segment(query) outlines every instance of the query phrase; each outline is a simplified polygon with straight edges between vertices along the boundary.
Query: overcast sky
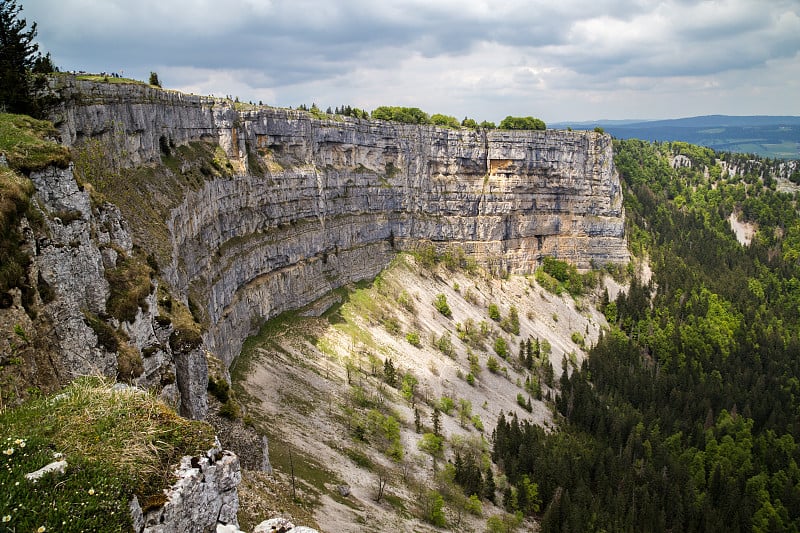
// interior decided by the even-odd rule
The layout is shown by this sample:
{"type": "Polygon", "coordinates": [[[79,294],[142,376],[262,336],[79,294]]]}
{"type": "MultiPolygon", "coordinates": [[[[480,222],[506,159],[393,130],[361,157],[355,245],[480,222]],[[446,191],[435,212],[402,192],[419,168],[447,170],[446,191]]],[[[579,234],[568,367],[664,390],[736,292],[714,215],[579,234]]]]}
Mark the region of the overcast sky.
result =
{"type": "Polygon", "coordinates": [[[507,115],[536,116],[547,121],[643,118],[672,118],[709,114],[755,115],[800,115],[800,0],[526,0],[18,0],[29,23],[37,21],[39,42],[62,70],[125,72],[125,76],[146,80],[151,70],[158,73],[164,87],[200,94],[227,95],[281,107],[317,103],[322,109],[347,104],[370,110],[382,104],[421,107],[424,111],[498,122],[507,115]]]}

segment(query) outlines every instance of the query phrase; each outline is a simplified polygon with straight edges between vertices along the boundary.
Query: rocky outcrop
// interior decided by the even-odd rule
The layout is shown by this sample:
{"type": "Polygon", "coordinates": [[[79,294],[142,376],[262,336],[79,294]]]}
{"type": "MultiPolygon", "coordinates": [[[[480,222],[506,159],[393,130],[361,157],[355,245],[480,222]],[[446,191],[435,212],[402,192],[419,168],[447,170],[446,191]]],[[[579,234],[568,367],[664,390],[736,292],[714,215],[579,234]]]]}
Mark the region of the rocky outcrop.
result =
{"type": "Polygon", "coordinates": [[[172,251],[170,264],[161,266],[166,281],[187,301],[191,292],[203,305],[208,322],[204,345],[229,365],[260,320],[316,300],[334,288],[379,274],[397,251],[429,242],[441,249],[456,246],[481,263],[499,272],[529,272],[548,254],[587,268],[592,264],[627,262],[621,190],[613,164],[610,137],[592,132],[459,130],[344,118],[320,121],[301,111],[265,108],[237,112],[230,102],[179,94],[141,86],[92,84],[63,78],[53,86],[64,102],[54,117],[66,144],[80,144],[99,139],[112,148],[115,165],[158,165],[166,148],[188,142],[211,140],[225,150],[232,172],[185,191],[165,221],[172,251]]]}
{"type": "Polygon", "coordinates": [[[114,337],[114,342],[126,346],[131,357],[141,360],[141,370],[130,378],[140,387],[160,390],[163,399],[190,418],[204,418],[207,410],[206,390],[207,374],[204,351],[199,347],[174,347],[168,342],[175,329],[170,325],[159,325],[154,285],[145,309],[140,308],[132,321],[122,321],[108,316],[107,305],[111,292],[106,272],[116,267],[119,261],[133,253],[133,242],[126,222],[117,208],[109,203],[93,204],[87,191],[78,185],[71,169],[50,168],[30,174],[43,227],[34,230],[26,224],[31,260],[29,278],[38,281],[41,308],[51,330],[44,335],[51,339],[59,356],[53,359],[60,381],[65,382],[82,375],[103,375],[114,377],[118,375],[120,354],[125,351],[108,345],[109,338],[99,338],[105,333],[114,337]],[[119,334],[108,333],[115,328],[119,334]]]}
{"type": "Polygon", "coordinates": [[[202,533],[208,531],[215,531],[218,524],[238,525],[236,515],[239,505],[237,487],[242,480],[237,456],[216,446],[201,457],[184,457],[175,472],[178,479],[165,493],[166,502],[160,507],[143,512],[136,498],[132,500],[130,506],[133,519],[134,531],[138,533],[202,533]]]}

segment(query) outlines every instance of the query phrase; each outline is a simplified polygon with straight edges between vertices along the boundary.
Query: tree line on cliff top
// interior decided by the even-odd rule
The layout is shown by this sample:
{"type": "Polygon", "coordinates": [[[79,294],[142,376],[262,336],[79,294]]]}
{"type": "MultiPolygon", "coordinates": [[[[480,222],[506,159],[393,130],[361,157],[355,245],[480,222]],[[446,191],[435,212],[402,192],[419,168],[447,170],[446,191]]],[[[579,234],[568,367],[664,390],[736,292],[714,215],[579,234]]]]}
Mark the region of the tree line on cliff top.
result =
{"type": "Polygon", "coordinates": [[[455,117],[442,114],[429,115],[417,107],[381,106],[372,111],[371,118],[412,124],[428,124],[453,128],[467,127],[475,129],[482,128],[487,129],[526,130],[546,130],[546,124],[540,119],[532,117],[520,117],[508,116],[497,126],[494,122],[484,121],[479,123],[473,119],[466,117],[460,122],[455,117]]]}
{"type": "Polygon", "coordinates": [[[315,103],[309,106],[302,104],[297,109],[308,112],[317,118],[324,119],[329,115],[340,115],[363,119],[373,119],[420,125],[432,125],[456,129],[463,128],[480,129],[527,130],[546,130],[546,124],[541,119],[529,116],[525,117],[508,116],[501,121],[499,126],[490,121],[483,121],[479,123],[474,119],[466,117],[460,122],[456,117],[437,113],[431,115],[416,107],[390,106],[379,106],[371,112],[345,104],[332,110],[329,106],[324,113],[315,103]]]}

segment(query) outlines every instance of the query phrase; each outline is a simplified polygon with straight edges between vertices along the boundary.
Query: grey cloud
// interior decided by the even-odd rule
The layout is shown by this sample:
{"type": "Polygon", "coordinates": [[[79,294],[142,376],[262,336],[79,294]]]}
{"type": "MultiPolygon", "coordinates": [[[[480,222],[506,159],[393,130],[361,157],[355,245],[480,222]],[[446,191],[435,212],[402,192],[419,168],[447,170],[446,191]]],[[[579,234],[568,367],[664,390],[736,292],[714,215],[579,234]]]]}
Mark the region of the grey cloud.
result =
{"type": "MultiPolygon", "coordinates": [[[[792,18],[800,13],[797,0],[733,0],[699,3],[693,0],[511,0],[497,3],[489,0],[380,0],[321,1],[305,0],[138,0],[38,0],[24,7],[24,16],[39,23],[41,43],[63,67],[93,70],[123,69],[132,73],[158,68],[183,70],[189,86],[192,69],[233,72],[249,77],[240,84],[273,89],[278,95],[310,95],[330,86],[328,94],[343,94],[353,74],[367,68],[372,75],[416,88],[427,82],[407,78],[429,74],[425,69],[405,72],[401,69],[419,68],[420,58],[433,64],[480,69],[483,83],[449,89],[465,101],[484,101],[500,108],[504,97],[511,106],[511,95],[540,98],[543,90],[554,102],[560,98],[551,91],[609,92],[622,87],[631,90],[631,79],[638,79],[641,90],[673,77],[703,77],[764,66],[777,59],[794,57],[800,49],[800,30],[792,18]],[[642,35],[611,34],[596,42],[581,29],[603,17],[642,35]],[[490,62],[479,53],[489,43],[504,56],[490,62]],[[490,68],[512,70],[508,75],[495,76],[490,68]],[[645,27],[655,20],[663,26],[645,27]]],[[[350,89],[374,92],[349,98],[375,101],[376,83],[350,89]]],[[[421,108],[428,94],[416,94],[421,108]]]]}

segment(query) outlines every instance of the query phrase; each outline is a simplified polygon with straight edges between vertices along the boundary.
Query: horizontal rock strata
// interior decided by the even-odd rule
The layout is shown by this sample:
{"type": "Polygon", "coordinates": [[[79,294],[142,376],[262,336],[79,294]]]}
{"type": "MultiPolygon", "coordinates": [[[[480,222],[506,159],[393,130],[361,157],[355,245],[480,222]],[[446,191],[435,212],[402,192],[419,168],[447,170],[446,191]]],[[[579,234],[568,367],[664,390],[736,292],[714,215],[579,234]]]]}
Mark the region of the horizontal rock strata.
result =
{"type": "Polygon", "coordinates": [[[133,85],[102,85],[62,78],[54,88],[65,104],[54,113],[65,143],[78,144],[97,138],[118,147],[119,163],[128,166],[161,164],[160,146],[211,140],[223,148],[234,170],[231,177],[209,180],[196,190],[187,190],[165,223],[169,229],[173,263],[161,267],[168,282],[186,298],[191,293],[203,299],[210,326],[204,338],[207,347],[229,364],[260,320],[306,304],[347,283],[376,276],[397,251],[430,242],[441,249],[455,245],[482,264],[500,272],[529,273],[549,254],[583,267],[628,261],[620,184],[613,163],[610,137],[593,132],[461,130],[352,119],[320,120],[300,111],[266,108],[238,112],[229,102],[133,85]]]}

